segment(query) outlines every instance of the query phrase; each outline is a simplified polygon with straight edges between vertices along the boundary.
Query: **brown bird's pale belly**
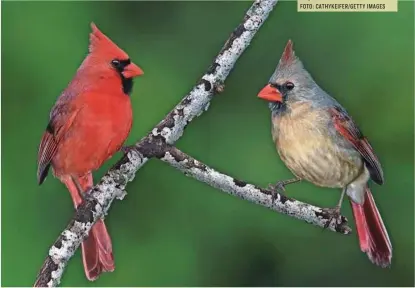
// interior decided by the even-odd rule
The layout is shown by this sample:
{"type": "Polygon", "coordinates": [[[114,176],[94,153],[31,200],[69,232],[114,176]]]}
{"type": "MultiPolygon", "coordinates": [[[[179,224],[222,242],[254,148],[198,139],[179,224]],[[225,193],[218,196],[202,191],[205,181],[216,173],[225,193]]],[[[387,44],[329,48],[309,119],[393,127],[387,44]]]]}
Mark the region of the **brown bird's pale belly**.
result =
{"type": "Polygon", "coordinates": [[[273,121],[273,138],[276,144],[279,155],[283,161],[293,174],[300,178],[311,182],[316,185],[325,187],[338,188],[344,187],[350,183],[363,172],[363,162],[357,152],[355,153],[335,145],[328,133],[324,117],[315,112],[298,111],[300,108],[295,110],[300,113],[276,117],[273,121]]]}

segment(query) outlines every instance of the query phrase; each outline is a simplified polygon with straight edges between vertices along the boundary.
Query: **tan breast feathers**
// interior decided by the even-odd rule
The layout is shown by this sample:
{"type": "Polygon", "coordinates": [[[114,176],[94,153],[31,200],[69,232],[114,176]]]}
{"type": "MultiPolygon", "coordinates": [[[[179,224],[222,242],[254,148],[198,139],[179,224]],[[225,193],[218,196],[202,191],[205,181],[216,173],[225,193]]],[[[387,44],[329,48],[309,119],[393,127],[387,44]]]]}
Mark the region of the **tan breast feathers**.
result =
{"type": "Polygon", "coordinates": [[[339,151],[338,147],[334,145],[327,131],[328,119],[326,114],[314,109],[310,109],[309,103],[299,103],[287,108],[291,109],[286,113],[273,119],[273,138],[276,143],[278,152],[281,158],[290,170],[297,176],[320,186],[333,187],[342,187],[347,184],[358,175],[361,167],[361,161],[352,160],[344,154],[339,151]]]}

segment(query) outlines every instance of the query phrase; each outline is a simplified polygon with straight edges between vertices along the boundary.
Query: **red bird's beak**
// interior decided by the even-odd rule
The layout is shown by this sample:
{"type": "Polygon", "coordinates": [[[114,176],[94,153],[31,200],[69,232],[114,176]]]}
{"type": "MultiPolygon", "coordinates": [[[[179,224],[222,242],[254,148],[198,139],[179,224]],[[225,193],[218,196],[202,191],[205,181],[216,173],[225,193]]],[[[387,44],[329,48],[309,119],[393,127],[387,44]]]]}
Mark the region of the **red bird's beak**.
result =
{"type": "Polygon", "coordinates": [[[144,74],[143,70],[139,67],[133,63],[130,64],[123,69],[125,70],[121,73],[123,74],[125,78],[131,78],[139,76],[144,74]]]}
{"type": "Polygon", "coordinates": [[[282,96],[280,92],[277,88],[273,87],[269,84],[268,84],[259,92],[258,97],[265,100],[272,102],[282,102],[282,96]]]}

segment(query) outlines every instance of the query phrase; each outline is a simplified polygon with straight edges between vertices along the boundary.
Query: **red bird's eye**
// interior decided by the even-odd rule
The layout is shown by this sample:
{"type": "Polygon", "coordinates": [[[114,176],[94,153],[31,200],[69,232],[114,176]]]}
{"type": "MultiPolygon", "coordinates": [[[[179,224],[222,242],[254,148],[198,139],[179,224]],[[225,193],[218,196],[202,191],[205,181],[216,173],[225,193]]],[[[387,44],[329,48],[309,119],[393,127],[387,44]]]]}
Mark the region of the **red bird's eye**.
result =
{"type": "Polygon", "coordinates": [[[115,68],[119,68],[121,63],[120,62],[119,60],[115,59],[111,61],[111,63],[115,68]]]}
{"type": "Polygon", "coordinates": [[[294,84],[291,82],[287,82],[286,81],[285,86],[287,90],[292,90],[294,88],[294,84]]]}

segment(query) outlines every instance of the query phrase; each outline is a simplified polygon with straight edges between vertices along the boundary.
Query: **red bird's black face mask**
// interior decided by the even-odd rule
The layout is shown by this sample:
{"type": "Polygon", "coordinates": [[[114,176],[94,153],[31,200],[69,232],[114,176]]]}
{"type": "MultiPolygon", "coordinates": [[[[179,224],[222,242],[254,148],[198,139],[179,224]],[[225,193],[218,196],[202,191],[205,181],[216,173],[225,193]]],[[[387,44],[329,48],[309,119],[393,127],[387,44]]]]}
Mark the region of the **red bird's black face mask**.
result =
{"type": "Polygon", "coordinates": [[[132,78],[143,74],[143,71],[136,65],[132,63],[130,59],[122,60],[115,59],[111,61],[112,66],[115,68],[119,75],[121,79],[123,88],[123,92],[128,95],[130,95],[132,91],[133,86],[133,82],[132,78]]]}

